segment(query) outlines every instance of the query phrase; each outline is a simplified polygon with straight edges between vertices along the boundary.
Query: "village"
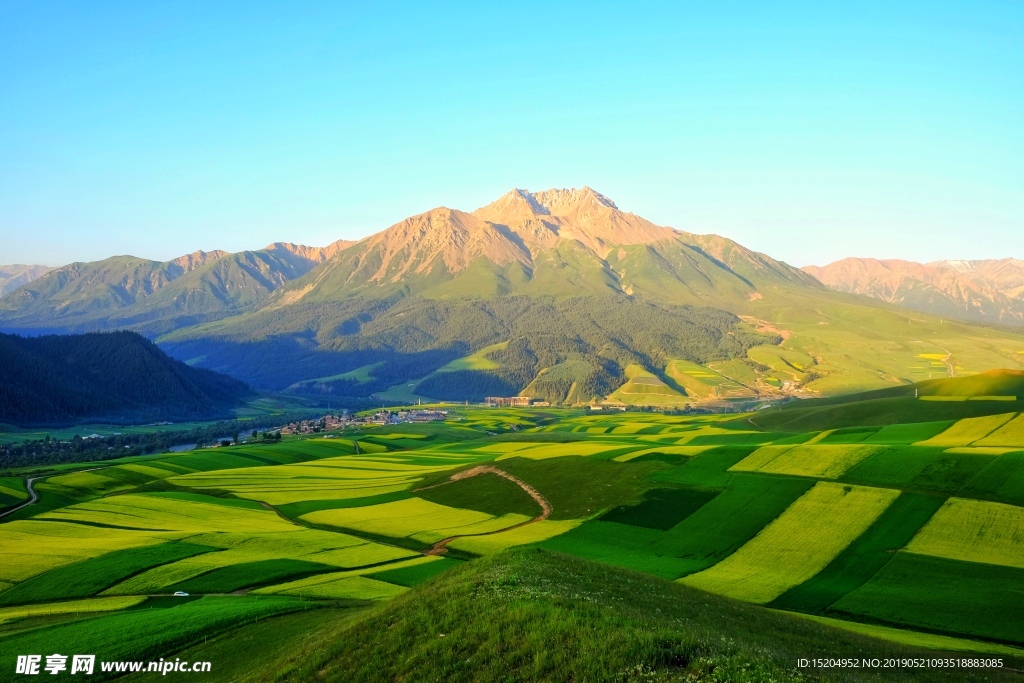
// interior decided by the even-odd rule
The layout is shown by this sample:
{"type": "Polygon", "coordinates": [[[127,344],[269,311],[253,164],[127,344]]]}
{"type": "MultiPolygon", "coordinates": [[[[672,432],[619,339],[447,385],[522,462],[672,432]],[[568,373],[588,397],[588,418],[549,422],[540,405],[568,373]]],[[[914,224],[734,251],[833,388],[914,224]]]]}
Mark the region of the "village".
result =
{"type": "Polygon", "coordinates": [[[332,431],[352,426],[369,425],[383,425],[409,423],[422,423],[443,420],[447,418],[449,411],[434,409],[391,410],[381,409],[370,415],[353,415],[347,410],[343,410],[337,413],[330,413],[318,419],[303,420],[290,423],[280,429],[281,435],[313,434],[332,431]]]}

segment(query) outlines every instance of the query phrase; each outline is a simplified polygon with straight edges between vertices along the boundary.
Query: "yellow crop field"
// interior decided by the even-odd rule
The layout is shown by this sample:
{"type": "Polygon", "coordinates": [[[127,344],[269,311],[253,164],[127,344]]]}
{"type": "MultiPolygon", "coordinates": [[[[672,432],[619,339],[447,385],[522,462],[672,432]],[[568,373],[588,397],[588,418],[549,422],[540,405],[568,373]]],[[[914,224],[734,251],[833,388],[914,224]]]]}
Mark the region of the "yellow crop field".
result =
{"type": "Polygon", "coordinates": [[[543,541],[567,532],[581,524],[584,520],[565,520],[561,521],[547,520],[537,522],[493,534],[459,538],[448,544],[451,548],[481,555],[491,554],[510,547],[543,541]]]}
{"type": "Polygon", "coordinates": [[[132,494],[111,497],[75,505],[46,513],[37,518],[43,520],[85,522],[139,530],[199,532],[262,532],[299,530],[300,528],[280,518],[273,511],[244,508],[141,494],[132,494]]]}
{"type": "Polygon", "coordinates": [[[818,482],[757,535],[731,555],[711,568],[679,580],[696,588],[751,602],[766,603],[815,575],[856,538],[898,497],[900,491],[878,488],[846,485],[830,482],[818,482]]]}
{"type": "Polygon", "coordinates": [[[838,478],[849,469],[882,448],[878,446],[855,444],[819,444],[813,445],[778,446],[762,446],[732,467],[731,471],[760,472],[764,473],[797,475],[830,479],[838,478]]]}
{"type": "Polygon", "coordinates": [[[440,560],[438,556],[418,556],[411,559],[390,564],[384,567],[377,566],[354,570],[322,574],[258,589],[252,592],[259,594],[283,594],[314,598],[337,599],[349,598],[358,599],[376,599],[380,597],[391,597],[407,589],[373,579],[365,578],[362,574],[378,572],[384,569],[395,569],[416,566],[440,560]],[[359,586],[375,589],[357,595],[356,591],[359,586]],[[355,579],[363,580],[349,584],[343,583],[355,579]],[[386,591],[379,595],[372,595],[376,591],[386,591]]]}
{"type": "Polygon", "coordinates": [[[272,594],[298,596],[317,599],[343,599],[370,600],[392,598],[408,590],[407,588],[362,576],[338,576],[333,573],[312,578],[319,580],[301,580],[273,587],[272,594]]]}
{"type": "Polygon", "coordinates": [[[1008,447],[1024,448],[1024,413],[1016,417],[994,431],[987,436],[975,442],[975,446],[1008,447]]]}
{"type": "Polygon", "coordinates": [[[617,456],[613,460],[619,462],[627,462],[636,458],[653,453],[659,453],[677,455],[692,457],[706,451],[718,447],[714,445],[697,446],[677,445],[670,445],[666,446],[647,448],[617,456]]]}
{"type": "Polygon", "coordinates": [[[117,550],[154,544],[181,535],[165,534],[33,520],[24,520],[0,524],[0,558],[17,558],[17,562],[9,561],[0,562],[0,582],[18,582],[45,571],[117,550]]]}
{"type": "Polygon", "coordinates": [[[0,608],[0,625],[11,620],[34,616],[68,614],[105,612],[123,609],[136,605],[145,600],[147,596],[127,596],[118,597],[93,598],[63,602],[18,606],[14,607],[0,608]]]}
{"type": "MultiPolygon", "coordinates": [[[[403,490],[410,487],[426,475],[480,459],[471,455],[432,454],[437,464],[424,464],[405,460],[397,455],[391,457],[369,456],[350,456],[300,464],[258,467],[195,473],[173,477],[169,481],[175,485],[197,489],[227,490],[240,497],[278,505],[301,501],[354,498],[376,495],[403,490]]],[[[430,454],[422,454],[419,459],[430,458],[430,454]]]]}
{"type": "Polygon", "coordinates": [[[500,456],[495,460],[502,460],[514,457],[522,457],[534,460],[541,460],[551,458],[571,456],[587,456],[594,455],[618,448],[621,448],[624,444],[620,442],[570,442],[566,443],[545,444],[526,449],[519,450],[500,456]]]}
{"type": "Polygon", "coordinates": [[[300,559],[346,567],[383,561],[413,553],[370,542],[346,534],[295,527],[295,531],[260,534],[244,533],[235,534],[213,533],[190,537],[189,542],[225,549],[220,552],[211,552],[149,569],[105,591],[104,595],[120,595],[153,593],[211,570],[236,564],[275,559],[300,559]]]}
{"type": "Polygon", "coordinates": [[[950,498],[906,548],[911,552],[960,560],[1024,568],[1024,508],[1000,503],[956,498],[950,498]]]}
{"type": "Polygon", "coordinates": [[[1016,413],[1007,413],[998,415],[961,419],[941,433],[929,439],[919,442],[914,445],[925,446],[943,446],[947,447],[966,446],[984,438],[1008,422],[1014,417],[1016,413]]]}
{"type": "Polygon", "coordinates": [[[406,558],[418,556],[416,552],[402,548],[370,542],[342,549],[330,550],[303,556],[302,559],[341,567],[358,567],[384,563],[406,558]]]}
{"type": "Polygon", "coordinates": [[[525,515],[508,514],[498,517],[480,512],[441,505],[418,498],[410,498],[398,501],[365,507],[323,510],[304,515],[300,518],[316,524],[322,524],[393,537],[411,537],[424,542],[434,542],[453,535],[476,534],[500,530],[530,520],[525,515]]]}

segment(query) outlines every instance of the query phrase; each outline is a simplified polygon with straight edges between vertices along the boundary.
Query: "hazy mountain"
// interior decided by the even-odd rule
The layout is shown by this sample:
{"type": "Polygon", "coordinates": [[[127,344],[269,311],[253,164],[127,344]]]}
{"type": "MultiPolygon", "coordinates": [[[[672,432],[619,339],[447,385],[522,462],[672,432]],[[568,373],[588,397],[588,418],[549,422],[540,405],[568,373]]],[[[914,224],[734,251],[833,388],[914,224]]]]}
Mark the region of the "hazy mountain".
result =
{"type": "Polygon", "coordinates": [[[916,310],[946,317],[1017,325],[1024,324],[1024,261],[1016,259],[966,261],[940,261],[924,264],[899,260],[882,260],[866,258],[847,258],[822,267],[810,266],[802,269],[836,290],[869,296],[916,310]]]}
{"type": "Polygon", "coordinates": [[[37,279],[52,269],[48,266],[36,265],[26,265],[14,264],[12,265],[0,265],[0,297],[16,289],[37,279]]]}
{"type": "Polygon", "coordinates": [[[9,330],[29,329],[66,332],[130,328],[149,334],[156,334],[233,314],[262,300],[285,283],[304,274],[349,243],[341,241],[325,248],[314,248],[285,243],[275,243],[262,250],[231,254],[223,251],[197,252],[164,262],[153,261],[130,256],[117,256],[97,262],[71,264],[51,271],[0,299],[0,326],[9,330]]]}
{"type": "Polygon", "coordinates": [[[214,414],[223,413],[253,393],[243,383],[210,371],[191,367],[170,358],[153,343],[132,332],[77,335],[52,335],[27,338],[0,333],[0,422],[24,425],[95,421],[134,422],[148,420],[207,418],[214,414]]]}

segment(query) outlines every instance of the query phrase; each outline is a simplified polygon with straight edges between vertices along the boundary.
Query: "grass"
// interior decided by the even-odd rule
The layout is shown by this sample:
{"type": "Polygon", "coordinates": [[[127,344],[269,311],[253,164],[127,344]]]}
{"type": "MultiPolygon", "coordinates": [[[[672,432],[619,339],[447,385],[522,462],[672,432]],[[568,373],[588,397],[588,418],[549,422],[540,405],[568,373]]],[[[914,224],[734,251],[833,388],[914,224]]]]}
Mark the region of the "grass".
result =
{"type": "Polygon", "coordinates": [[[416,497],[367,507],[324,510],[303,515],[302,519],[312,523],[397,538],[410,537],[425,543],[433,543],[449,536],[478,534],[502,529],[530,520],[528,516],[512,514],[496,516],[485,513],[441,505],[416,497]]]}
{"type": "Polygon", "coordinates": [[[652,489],[645,493],[641,502],[634,505],[617,507],[602,515],[601,520],[604,521],[661,530],[670,529],[692,514],[717,495],[717,491],[694,489],[652,489]]]}
{"type": "Polygon", "coordinates": [[[858,537],[817,574],[808,580],[791,588],[774,600],[770,605],[782,609],[814,613],[824,612],[830,605],[867,582],[893,557],[893,553],[905,546],[943,503],[941,498],[904,492],[858,537]]]}
{"type": "Polygon", "coordinates": [[[625,369],[625,373],[628,379],[625,383],[609,395],[609,399],[629,405],[663,406],[685,405],[693,401],[684,394],[669,386],[654,374],[635,364],[629,364],[625,369]]]}
{"type": "Polygon", "coordinates": [[[0,594],[0,605],[11,605],[92,596],[146,569],[212,551],[215,548],[184,542],[171,542],[146,547],[115,551],[85,561],[63,566],[33,577],[0,594]]]}
{"type": "MultiPolygon", "coordinates": [[[[217,681],[241,681],[258,680],[269,671],[278,671],[311,654],[304,651],[308,643],[328,638],[331,634],[341,630],[365,615],[365,608],[354,607],[344,608],[322,607],[261,619],[178,652],[175,656],[184,661],[211,661],[217,681]]],[[[128,675],[123,680],[128,683],[166,682],[166,676],[155,672],[128,675]]]]}
{"type": "Polygon", "coordinates": [[[474,510],[492,515],[500,515],[510,513],[533,517],[541,513],[540,506],[518,485],[502,477],[492,474],[484,474],[416,492],[422,499],[446,506],[474,510]]]}
{"type": "Polygon", "coordinates": [[[727,557],[752,538],[811,488],[814,482],[804,479],[774,478],[736,474],[729,487],[658,540],[652,549],[659,554],[684,559],[682,575],[700,571],[727,557]]]}
{"type": "Polygon", "coordinates": [[[667,376],[685,389],[688,395],[698,398],[749,398],[757,395],[748,387],[706,367],[684,360],[670,359],[665,370],[667,376]]]}
{"type": "Polygon", "coordinates": [[[1024,505],[1024,453],[1010,453],[991,460],[984,468],[968,481],[964,485],[961,492],[963,496],[993,500],[1019,505],[1024,505]]]}
{"type": "Polygon", "coordinates": [[[615,506],[638,500],[644,491],[655,486],[650,479],[651,473],[664,468],[664,464],[656,462],[624,463],[588,458],[561,458],[536,461],[522,458],[501,461],[500,468],[520,478],[538,490],[552,504],[551,520],[572,520],[589,517],[615,506]]]}
{"type": "MultiPolygon", "coordinates": [[[[749,455],[754,449],[747,447],[732,447],[720,446],[687,460],[681,466],[653,473],[652,478],[658,481],[693,486],[716,487],[724,487],[735,475],[728,470],[749,455]]],[[[656,454],[644,456],[646,460],[665,460],[656,454]]],[[[677,457],[669,462],[679,462],[677,457]]]]}
{"type": "Polygon", "coordinates": [[[548,519],[492,534],[458,538],[448,544],[449,548],[478,555],[489,555],[516,546],[540,543],[570,531],[580,525],[583,520],[566,520],[556,521],[548,519]]]}
{"type": "Polygon", "coordinates": [[[951,453],[942,448],[905,446],[885,447],[847,471],[841,479],[846,482],[919,491],[953,494],[989,465],[995,459],[990,455],[970,453],[951,453]]]}
{"type": "Polygon", "coordinates": [[[918,444],[924,446],[940,446],[945,447],[966,446],[983,439],[987,436],[1007,423],[1015,416],[1014,412],[982,417],[968,418],[960,420],[943,432],[918,444]]]}
{"type": "Polygon", "coordinates": [[[0,509],[19,504],[29,498],[28,494],[25,488],[24,480],[17,477],[0,477],[0,509]]]}
{"type": "Polygon", "coordinates": [[[210,593],[229,593],[240,589],[260,586],[327,572],[335,571],[336,567],[330,565],[304,560],[281,558],[236,564],[216,569],[167,588],[168,591],[182,591],[199,594],[210,593]]]}
{"type": "Polygon", "coordinates": [[[262,532],[295,530],[294,526],[279,518],[271,511],[260,509],[252,509],[195,501],[182,501],[155,495],[130,494],[111,497],[48,512],[37,518],[42,521],[67,521],[136,530],[202,532],[262,532]]]}
{"type": "Polygon", "coordinates": [[[899,444],[909,444],[929,439],[944,431],[954,423],[948,421],[928,422],[904,424],[896,424],[886,425],[864,440],[863,443],[899,444]]]}
{"type": "Polygon", "coordinates": [[[412,587],[434,577],[441,573],[458,566],[459,562],[448,558],[439,557],[431,561],[414,564],[392,569],[386,569],[382,571],[366,575],[367,577],[405,587],[412,587]]]}
{"type": "Polygon", "coordinates": [[[906,657],[931,655],[931,651],[904,646],[698,592],[648,576],[548,552],[534,550],[505,553],[469,563],[423,584],[385,604],[367,618],[312,642],[285,670],[272,672],[272,681],[362,681],[399,680],[495,682],[517,680],[542,681],[794,681],[927,680],[946,681],[1008,679],[1011,675],[996,670],[844,670],[796,672],[794,665],[798,657],[843,656],[906,657]]]}
{"type": "MultiPolygon", "coordinates": [[[[143,609],[144,605],[133,610],[39,630],[34,630],[0,639],[0,666],[7,671],[13,671],[17,655],[36,652],[51,653],[58,643],[62,652],[95,654],[98,660],[155,660],[217,633],[281,613],[302,609],[302,604],[294,598],[272,596],[234,596],[230,597],[208,597],[167,608],[143,609]]],[[[107,680],[114,674],[103,675],[98,666],[90,680],[107,680]]]]}
{"type": "Polygon", "coordinates": [[[156,544],[167,540],[154,533],[142,533],[128,530],[32,520],[18,520],[0,525],[0,557],[10,558],[16,557],[19,561],[0,563],[0,582],[17,583],[41,573],[117,550],[122,550],[156,544]]]}
{"type": "Polygon", "coordinates": [[[814,576],[875,521],[898,495],[897,491],[865,487],[856,487],[827,482],[819,482],[748,543],[714,567],[683,579],[687,584],[705,590],[759,603],[770,602],[790,588],[814,576]]]}
{"type": "Polygon", "coordinates": [[[950,498],[906,548],[910,552],[959,560],[1024,568],[1024,508],[1000,503],[950,498]]]}
{"type": "Polygon", "coordinates": [[[90,614],[122,610],[135,606],[145,600],[145,596],[128,596],[126,597],[112,597],[92,598],[81,600],[62,601],[54,603],[24,605],[0,608],[0,624],[14,620],[22,620],[28,618],[45,615],[66,614],[90,614]]]}
{"type": "Polygon", "coordinates": [[[346,600],[377,600],[391,598],[404,592],[405,588],[389,582],[373,579],[363,575],[346,573],[323,574],[258,590],[259,594],[287,595],[309,599],[346,600]]]}
{"type": "Polygon", "coordinates": [[[922,629],[946,634],[971,636],[1018,644],[1024,643],[1024,569],[974,563],[900,552],[868,583],[839,600],[833,607],[835,613],[895,625],[922,629]]]}
{"type": "Polygon", "coordinates": [[[758,472],[776,474],[784,474],[832,479],[838,478],[850,468],[879,450],[879,446],[851,445],[796,445],[792,446],[763,446],[742,461],[732,467],[732,471],[758,472]]]}
{"type": "Polygon", "coordinates": [[[975,442],[976,446],[1017,447],[1024,448],[1024,414],[1021,414],[998,428],[987,436],[975,442]]]}

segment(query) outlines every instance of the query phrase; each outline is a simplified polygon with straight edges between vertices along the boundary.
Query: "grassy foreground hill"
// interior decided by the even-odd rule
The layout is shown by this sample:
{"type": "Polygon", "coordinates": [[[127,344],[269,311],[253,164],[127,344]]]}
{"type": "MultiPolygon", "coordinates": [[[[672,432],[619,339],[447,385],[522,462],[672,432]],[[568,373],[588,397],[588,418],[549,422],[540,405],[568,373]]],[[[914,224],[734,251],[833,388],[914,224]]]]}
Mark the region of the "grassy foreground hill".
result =
{"type": "MultiPolygon", "coordinates": [[[[427,582],[368,613],[352,615],[342,625],[325,613],[323,628],[310,627],[298,638],[272,644],[272,659],[255,668],[249,658],[266,646],[262,639],[249,644],[244,636],[230,640],[238,645],[230,681],[449,681],[453,682],[574,681],[798,682],[803,681],[952,681],[1021,680],[1015,673],[964,670],[864,669],[817,670],[798,666],[798,660],[833,657],[895,659],[936,658],[937,651],[890,643],[814,621],[715,596],[635,572],[542,550],[511,550],[461,566],[427,582]]],[[[189,661],[210,659],[225,648],[216,643],[190,649],[180,656],[189,661]]],[[[154,680],[153,676],[136,676],[128,681],[154,680]]],[[[1024,664],[1006,657],[1006,667],[1024,664]]]]}

